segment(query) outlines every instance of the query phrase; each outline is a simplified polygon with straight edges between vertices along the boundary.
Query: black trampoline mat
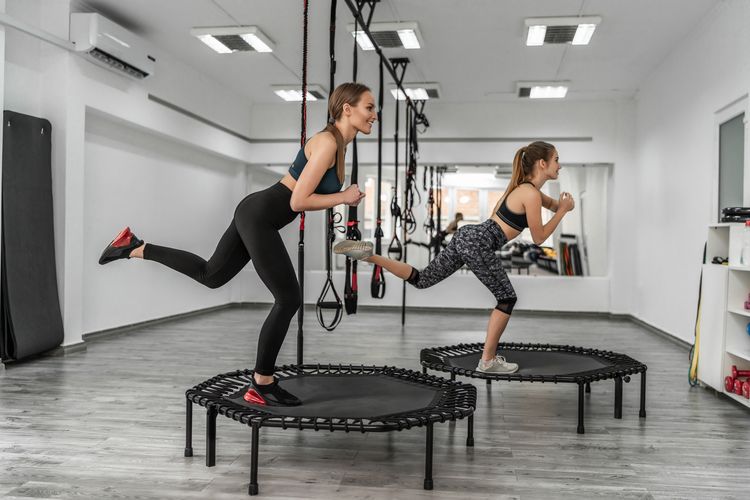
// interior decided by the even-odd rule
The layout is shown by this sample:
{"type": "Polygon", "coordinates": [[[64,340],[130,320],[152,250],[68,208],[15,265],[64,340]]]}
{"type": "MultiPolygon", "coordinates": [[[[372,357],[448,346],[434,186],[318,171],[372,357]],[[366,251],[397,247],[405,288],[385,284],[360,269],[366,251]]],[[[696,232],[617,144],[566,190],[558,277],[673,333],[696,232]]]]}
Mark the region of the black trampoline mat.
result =
{"type": "MultiPolygon", "coordinates": [[[[517,350],[508,350],[498,349],[497,354],[505,357],[507,361],[519,364],[519,370],[513,375],[563,376],[591,370],[595,370],[612,366],[598,358],[573,352],[549,351],[517,350]]],[[[465,355],[453,357],[447,357],[446,361],[449,366],[458,367],[469,370],[475,371],[481,356],[482,351],[465,355]]]]}
{"type": "Polygon", "coordinates": [[[354,374],[334,375],[318,375],[312,374],[283,379],[279,383],[282,387],[302,400],[302,405],[295,407],[279,407],[250,404],[243,399],[246,387],[226,398],[237,404],[278,416],[301,417],[368,419],[373,420],[390,415],[417,411],[433,406],[440,397],[441,389],[383,375],[358,375],[354,374]]]}

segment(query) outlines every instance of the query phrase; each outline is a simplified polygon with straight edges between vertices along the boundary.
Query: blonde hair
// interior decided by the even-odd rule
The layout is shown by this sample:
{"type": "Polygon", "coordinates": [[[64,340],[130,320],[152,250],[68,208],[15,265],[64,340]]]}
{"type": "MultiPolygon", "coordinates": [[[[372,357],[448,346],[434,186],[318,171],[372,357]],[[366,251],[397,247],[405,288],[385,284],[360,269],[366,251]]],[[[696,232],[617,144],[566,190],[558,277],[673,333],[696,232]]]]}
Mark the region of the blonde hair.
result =
{"type": "Polygon", "coordinates": [[[337,145],[336,162],[336,171],[339,182],[343,183],[345,176],[344,150],[345,150],[344,140],[339,130],[335,127],[334,123],[341,118],[345,104],[356,106],[364,92],[371,92],[370,88],[365,85],[354,82],[348,82],[340,85],[333,91],[329,98],[328,103],[329,122],[321,132],[329,132],[334,136],[337,145]]]}

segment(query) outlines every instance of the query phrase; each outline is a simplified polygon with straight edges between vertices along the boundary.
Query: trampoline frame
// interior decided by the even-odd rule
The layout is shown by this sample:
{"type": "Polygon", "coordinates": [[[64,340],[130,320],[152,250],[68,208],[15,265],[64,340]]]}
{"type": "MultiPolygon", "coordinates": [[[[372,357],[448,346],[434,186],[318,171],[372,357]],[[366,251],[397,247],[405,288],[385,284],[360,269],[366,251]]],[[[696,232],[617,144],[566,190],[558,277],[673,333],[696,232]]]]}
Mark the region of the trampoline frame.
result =
{"type": "Polygon", "coordinates": [[[460,356],[482,352],[485,343],[477,343],[461,344],[449,346],[426,348],[420,352],[420,361],[425,374],[428,369],[451,373],[451,380],[455,380],[457,375],[485,379],[489,387],[492,380],[528,382],[574,383],[578,385],[578,420],[577,433],[584,434],[584,393],[591,393],[590,383],[614,378],[615,386],[614,419],[622,419],[623,382],[630,383],[630,375],[641,373],[639,418],[645,418],[646,380],[647,366],[626,355],[609,351],[565,345],[530,343],[498,343],[498,350],[517,351],[536,351],[572,353],[599,358],[612,366],[578,372],[565,375],[534,375],[517,373],[507,374],[488,374],[447,364],[446,357],[460,356]]]}
{"type": "Polygon", "coordinates": [[[250,495],[258,494],[258,468],[259,432],[261,427],[304,430],[305,429],[364,433],[398,431],[415,427],[426,427],[425,473],[424,489],[433,489],[432,467],[433,443],[433,423],[468,419],[467,447],[473,446],[473,415],[476,405],[477,390],[475,386],[411,370],[385,366],[303,364],[278,366],[275,373],[280,381],[293,377],[315,375],[383,375],[432,387],[440,390],[440,398],[428,408],[413,412],[406,412],[384,416],[378,419],[337,417],[293,417],[276,415],[263,410],[263,406],[251,407],[238,404],[226,398],[249,384],[254,372],[250,370],[239,370],[218,375],[201,383],[186,391],[186,434],[185,457],[193,457],[192,438],[192,405],[196,404],[206,408],[206,466],[211,467],[215,465],[216,449],[216,417],[220,414],[251,427],[252,431],[250,495]]]}

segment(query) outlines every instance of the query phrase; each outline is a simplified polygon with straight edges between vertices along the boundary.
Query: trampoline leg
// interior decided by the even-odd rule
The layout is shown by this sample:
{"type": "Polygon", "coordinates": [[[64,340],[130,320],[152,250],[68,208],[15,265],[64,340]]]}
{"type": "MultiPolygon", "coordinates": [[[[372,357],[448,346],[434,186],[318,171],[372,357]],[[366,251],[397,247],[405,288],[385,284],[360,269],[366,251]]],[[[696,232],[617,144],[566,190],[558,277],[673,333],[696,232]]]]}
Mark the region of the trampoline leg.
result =
{"type": "Polygon", "coordinates": [[[641,375],[641,381],[640,402],[640,406],[639,417],[644,418],[646,417],[645,403],[646,399],[646,373],[644,370],[641,375]]]}
{"type": "Polygon", "coordinates": [[[258,483],[257,479],[258,473],[258,459],[259,437],[259,426],[256,424],[252,424],[252,438],[251,461],[251,477],[249,487],[249,495],[258,495],[258,483]]]}
{"type": "Polygon", "coordinates": [[[427,373],[427,369],[426,367],[422,367],[422,373],[426,375],[427,373]]]}
{"type": "Polygon", "coordinates": [[[623,381],[622,377],[615,377],[615,398],[614,419],[622,419],[622,410],[623,388],[623,381]]]}
{"type": "Polygon", "coordinates": [[[584,425],[584,384],[579,382],[578,389],[578,421],[577,434],[585,434],[584,425]]]}
{"type": "Polygon", "coordinates": [[[486,379],[486,384],[488,387],[491,386],[492,382],[492,380],[490,379],[486,379]]]}
{"type": "Polygon", "coordinates": [[[455,373],[451,373],[451,381],[455,381],[456,380],[456,376],[455,373]]]}
{"type": "Polygon", "coordinates": [[[215,465],[216,445],[216,427],[217,409],[212,406],[207,408],[206,425],[206,466],[211,467],[215,465]]]}
{"type": "Polygon", "coordinates": [[[186,441],[184,455],[186,457],[193,457],[192,440],[192,402],[186,398],[186,441]]]}
{"type": "Polygon", "coordinates": [[[586,385],[585,389],[585,393],[590,394],[591,392],[591,388],[590,383],[587,382],[586,385]]]}
{"type": "Polygon", "coordinates": [[[473,447],[474,445],[473,429],[474,430],[473,414],[468,417],[468,434],[466,444],[467,447],[473,447]]]}
{"type": "Polygon", "coordinates": [[[424,490],[433,490],[432,468],[433,448],[433,423],[427,424],[426,441],[426,456],[425,467],[424,490]]]}

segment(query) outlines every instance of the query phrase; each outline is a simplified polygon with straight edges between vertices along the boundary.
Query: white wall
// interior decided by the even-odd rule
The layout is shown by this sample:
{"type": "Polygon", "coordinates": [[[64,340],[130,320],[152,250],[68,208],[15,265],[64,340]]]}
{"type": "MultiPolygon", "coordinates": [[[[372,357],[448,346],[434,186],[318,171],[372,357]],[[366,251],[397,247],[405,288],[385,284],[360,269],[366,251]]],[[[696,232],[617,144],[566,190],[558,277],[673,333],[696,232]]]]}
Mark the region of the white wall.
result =
{"type": "Polygon", "coordinates": [[[637,99],[636,131],[636,156],[637,174],[632,205],[637,219],[629,231],[635,243],[635,264],[634,313],[641,319],[686,341],[692,341],[703,245],[707,237],[707,225],[712,222],[713,175],[716,163],[714,113],[750,91],[750,3],[743,0],[728,0],[719,4],[663,62],[643,85],[637,99]]]}
{"type": "Polygon", "coordinates": [[[207,259],[231,220],[236,205],[245,193],[245,169],[243,165],[136,130],[90,112],[86,118],[85,165],[84,169],[83,332],[92,332],[211,306],[232,302],[232,286],[211,290],[156,263],[145,261],[123,261],[101,266],[97,262],[104,245],[123,227],[128,225],[141,238],[151,243],[187,250],[207,259]]]}
{"type": "MultiPolygon", "coordinates": [[[[633,175],[632,144],[634,121],[634,101],[626,99],[615,101],[511,102],[454,104],[431,102],[424,109],[432,125],[421,138],[450,138],[439,142],[421,142],[420,147],[420,163],[510,163],[517,148],[535,139],[549,139],[557,144],[562,163],[614,163],[613,176],[616,180],[608,191],[609,219],[597,225],[599,230],[607,232],[607,260],[595,263],[604,276],[600,278],[573,279],[568,277],[544,278],[512,276],[512,281],[519,295],[518,309],[630,313],[630,282],[632,271],[631,205],[633,175]],[[494,142],[464,142],[469,138],[496,138],[494,142]]],[[[472,275],[464,285],[460,276],[451,279],[447,287],[408,292],[408,304],[441,307],[449,306],[486,308],[495,306],[490,295],[472,275]]],[[[297,134],[299,105],[256,104],[253,109],[252,137],[273,139],[287,138],[293,141],[297,134]]],[[[255,158],[262,163],[279,163],[290,162],[299,146],[293,142],[281,143],[257,143],[255,158]]],[[[366,267],[360,278],[362,303],[400,305],[401,285],[391,276],[384,301],[369,300],[370,267],[366,267]]],[[[315,302],[325,275],[311,273],[306,282],[306,302],[315,302]]],[[[377,156],[375,142],[359,142],[359,156],[361,162],[376,162],[377,156]]],[[[315,247],[306,244],[307,266],[311,270],[322,261],[322,241],[315,247]]],[[[326,108],[314,103],[308,116],[308,124],[323,123],[326,108]]],[[[390,139],[393,134],[393,106],[387,106],[384,112],[384,137],[390,139]]],[[[384,144],[384,155],[388,162],[393,156],[393,142],[384,144]]],[[[343,274],[335,279],[338,292],[343,289],[343,274]]],[[[307,238],[320,238],[321,234],[314,235],[311,227],[307,238]]],[[[319,129],[310,124],[309,133],[319,129]]],[[[403,148],[398,155],[403,162],[403,148]]],[[[318,216],[322,230],[322,217],[318,216]]]]}
{"type": "MultiPolygon", "coordinates": [[[[178,277],[167,277],[156,287],[163,292],[156,302],[149,293],[138,296],[142,280],[121,279],[122,294],[129,296],[130,310],[117,305],[116,296],[98,296],[103,280],[100,269],[91,265],[91,256],[111,239],[119,224],[128,219],[123,212],[109,212],[115,220],[107,221],[87,211],[87,205],[104,205],[92,188],[98,179],[85,176],[103,174],[95,168],[109,168],[115,178],[99,179],[109,190],[118,179],[132,188],[139,181],[155,191],[133,201],[144,206],[133,211],[128,223],[135,225],[158,202],[147,196],[162,188],[164,197],[175,211],[142,223],[145,229],[156,231],[166,239],[204,253],[217,232],[227,226],[229,206],[237,203],[246,190],[245,168],[237,165],[252,161],[253,149],[248,143],[147,100],[149,92],[246,135],[251,103],[166,54],[157,51],[157,75],[144,82],[135,82],[98,67],[69,52],[9,29],[4,64],[5,108],[46,118],[52,122],[52,171],[58,279],[65,332],[65,346],[79,342],[84,332],[211,306],[221,302],[242,300],[232,287],[218,295],[198,290],[178,277]],[[87,117],[105,115],[125,129],[135,129],[151,137],[133,146],[112,141],[112,130],[97,132],[99,121],[86,129],[87,117]],[[186,227],[190,221],[180,219],[179,212],[195,217],[198,210],[187,195],[196,195],[199,182],[208,184],[217,192],[204,195],[203,216],[195,233],[176,233],[177,224],[186,227]],[[132,157],[144,163],[132,172],[114,168],[132,157]],[[186,176],[183,183],[163,177],[168,171],[179,172],[186,176]],[[198,150],[193,159],[184,156],[198,150]],[[167,194],[170,183],[176,187],[167,194]],[[211,232],[208,239],[201,232],[211,232]],[[169,145],[158,145],[164,139],[169,145]]],[[[63,39],[68,39],[69,1],[56,0],[8,0],[6,14],[63,39]]],[[[122,133],[135,137],[139,133],[131,131],[122,133]]]]}
{"type": "MultiPolygon", "coordinates": [[[[556,140],[562,162],[614,164],[607,223],[609,264],[607,276],[599,279],[512,278],[519,294],[519,309],[577,310],[635,314],[639,318],[681,338],[691,340],[702,246],[709,221],[714,150],[714,112],[750,91],[750,62],[749,3],[741,0],[725,0],[655,70],[643,84],[636,100],[547,102],[431,103],[425,108],[432,125],[423,138],[497,138],[488,142],[422,142],[420,163],[509,162],[518,146],[534,138],[556,140]]],[[[225,88],[218,92],[214,81],[165,54],[158,53],[158,72],[152,81],[133,83],[68,53],[13,31],[7,31],[4,71],[4,108],[48,118],[53,122],[53,181],[59,277],[67,344],[76,343],[84,332],[110,324],[102,319],[113,311],[111,304],[87,310],[91,254],[105,220],[92,221],[86,205],[98,202],[91,192],[91,158],[112,159],[114,166],[134,154],[152,167],[139,172],[160,188],[169,182],[153,174],[179,168],[191,177],[174,193],[195,193],[195,183],[207,183],[227,197],[206,209],[211,214],[202,229],[216,235],[226,224],[226,210],[245,192],[268,186],[278,178],[251,168],[244,175],[236,170],[239,164],[289,163],[297,152],[298,105],[252,105],[225,88]],[[168,141],[167,154],[152,145],[135,152],[90,124],[86,120],[95,115],[168,141]],[[290,143],[249,144],[147,100],[149,92],[253,138],[290,139],[290,143]],[[211,161],[195,161],[179,156],[179,149],[186,146],[209,155],[211,161]]],[[[213,305],[225,300],[271,300],[250,267],[227,292],[193,289],[179,276],[166,277],[159,286],[175,286],[164,301],[141,308],[138,318],[156,317],[213,305]]],[[[458,276],[452,282],[427,291],[409,291],[410,305],[492,307],[491,297],[472,276],[458,276]]],[[[69,2],[58,0],[7,0],[7,13],[66,39],[69,2]]],[[[312,268],[322,262],[323,214],[309,216],[306,249],[312,268]]],[[[311,271],[306,294],[309,303],[317,298],[323,274],[311,271]]],[[[297,222],[283,231],[292,260],[296,265],[297,222]]],[[[211,238],[176,239],[177,244],[206,253],[211,238]]],[[[312,103],[308,123],[324,123],[325,106],[312,103]]],[[[399,304],[400,286],[391,276],[386,304],[399,304]]],[[[360,144],[362,162],[375,162],[375,143],[360,144]]],[[[386,106],[385,137],[393,135],[393,106],[386,106]]],[[[362,269],[362,296],[368,296],[369,268],[362,269]]],[[[386,157],[392,156],[392,142],[386,142],[386,157]]],[[[134,322],[133,316],[122,316],[121,321],[134,322]]],[[[335,277],[340,292],[343,277],[335,277]]],[[[124,179],[132,185],[134,172],[124,179]]],[[[310,124],[310,135],[319,128],[310,124]]]]}

